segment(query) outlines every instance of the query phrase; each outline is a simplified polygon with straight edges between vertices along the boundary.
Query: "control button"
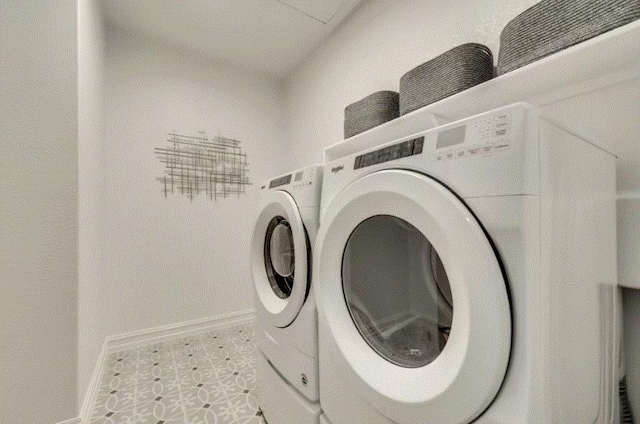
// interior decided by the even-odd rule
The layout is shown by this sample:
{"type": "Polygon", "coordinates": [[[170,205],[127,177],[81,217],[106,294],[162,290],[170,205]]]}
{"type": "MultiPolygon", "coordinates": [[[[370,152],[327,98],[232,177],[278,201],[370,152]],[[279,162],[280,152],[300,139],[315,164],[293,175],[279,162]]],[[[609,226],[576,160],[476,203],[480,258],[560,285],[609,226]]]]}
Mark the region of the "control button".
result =
{"type": "Polygon", "coordinates": [[[493,125],[493,119],[494,118],[490,117],[482,121],[481,120],[480,127],[481,131],[489,131],[492,129],[493,125]]]}
{"type": "Polygon", "coordinates": [[[497,115],[495,118],[495,125],[497,126],[500,124],[507,124],[510,122],[510,118],[511,118],[509,114],[500,114],[502,115],[497,115]]]}

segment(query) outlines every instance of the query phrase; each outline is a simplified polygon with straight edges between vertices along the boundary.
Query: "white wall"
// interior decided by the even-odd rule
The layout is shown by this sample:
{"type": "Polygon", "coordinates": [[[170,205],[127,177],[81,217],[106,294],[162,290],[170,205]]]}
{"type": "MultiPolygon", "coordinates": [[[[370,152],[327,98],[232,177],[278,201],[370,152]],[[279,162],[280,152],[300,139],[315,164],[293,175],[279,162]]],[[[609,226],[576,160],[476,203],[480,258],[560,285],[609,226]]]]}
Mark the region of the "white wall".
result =
{"type": "Polygon", "coordinates": [[[71,0],[25,1],[0,1],[0,321],[0,421],[8,423],[51,423],[76,416],[76,389],[78,225],[78,180],[76,34],[76,2],[71,0]]]}
{"type": "Polygon", "coordinates": [[[101,301],[98,297],[99,291],[99,273],[100,253],[99,224],[101,220],[102,203],[99,195],[103,175],[100,157],[103,142],[103,106],[104,40],[104,27],[98,0],[78,0],[78,107],[79,211],[79,230],[78,307],[78,405],[82,403],[103,342],[96,336],[97,320],[98,316],[94,313],[99,307],[101,301]]]}
{"type": "Polygon", "coordinates": [[[97,293],[95,337],[103,341],[105,336],[243,310],[252,308],[252,287],[248,261],[249,241],[257,205],[258,182],[283,170],[283,86],[265,77],[223,67],[216,63],[173,48],[113,30],[108,30],[105,63],[105,132],[99,167],[103,172],[99,203],[101,208],[99,262],[100,266],[97,293]],[[248,156],[251,185],[245,195],[212,201],[197,197],[192,203],[188,198],[176,195],[165,198],[155,178],[162,176],[164,166],[154,154],[154,147],[166,147],[167,133],[174,131],[195,134],[197,130],[238,139],[248,156]]]}

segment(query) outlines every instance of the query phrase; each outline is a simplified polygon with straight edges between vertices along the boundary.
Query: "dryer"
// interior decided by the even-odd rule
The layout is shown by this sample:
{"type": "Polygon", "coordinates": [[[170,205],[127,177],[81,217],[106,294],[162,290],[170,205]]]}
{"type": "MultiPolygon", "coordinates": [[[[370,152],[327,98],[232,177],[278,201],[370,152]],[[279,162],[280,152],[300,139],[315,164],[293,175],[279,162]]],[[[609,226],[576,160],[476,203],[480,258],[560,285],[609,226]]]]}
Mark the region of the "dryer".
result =
{"type": "Polygon", "coordinates": [[[252,277],[254,282],[258,340],[257,384],[259,405],[267,421],[275,423],[317,424],[320,415],[318,381],[317,312],[312,285],[312,248],[317,234],[323,169],[322,165],[313,165],[261,183],[261,201],[252,239],[251,256],[252,277]]]}
{"type": "Polygon", "coordinates": [[[324,422],[333,424],[518,423],[610,423],[617,405],[616,262],[615,156],[540,118],[536,110],[526,104],[515,104],[387,143],[328,163],[323,183],[321,217],[314,268],[319,317],[320,393],[324,422]]]}

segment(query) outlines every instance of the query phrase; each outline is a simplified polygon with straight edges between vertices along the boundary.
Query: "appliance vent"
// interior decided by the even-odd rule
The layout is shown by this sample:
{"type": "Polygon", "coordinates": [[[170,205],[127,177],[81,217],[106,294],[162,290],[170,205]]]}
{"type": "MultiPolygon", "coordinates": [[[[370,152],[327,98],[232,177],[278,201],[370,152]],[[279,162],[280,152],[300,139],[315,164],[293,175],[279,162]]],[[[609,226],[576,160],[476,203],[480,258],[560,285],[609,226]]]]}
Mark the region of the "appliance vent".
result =
{"type": "Polygon", "coordinates": [[[626,380],[626,375],[619,382],[620,408],[620,424],[634,424],[634,420],[628,395],[626,380]]]}

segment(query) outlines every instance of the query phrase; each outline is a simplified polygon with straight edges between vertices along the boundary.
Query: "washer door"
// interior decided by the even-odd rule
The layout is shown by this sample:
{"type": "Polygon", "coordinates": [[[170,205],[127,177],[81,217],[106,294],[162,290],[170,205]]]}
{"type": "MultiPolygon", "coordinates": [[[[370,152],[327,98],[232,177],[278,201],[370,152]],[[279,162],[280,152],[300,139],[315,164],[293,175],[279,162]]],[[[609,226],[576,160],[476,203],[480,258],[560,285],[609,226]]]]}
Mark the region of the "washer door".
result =
{"type": "Polygon", "coordinates": [[[320,318],[329,328],[327,337],[332,338],[355,377],[354,392],[392,421],[404,423],[468,423],[478,417],[490,404],[500,388],[507,368],[511,343],[511,316],[506,284],[497,255],[482,228],[468,208],[442,184],[419,173],[402,170],[386,170],[370,174],[354,182],[337,195],[325,212],[318,237],[316,270],[319,280],[315,287],[320,318]]]}
{"type": "Polygon", "coordinates": [[[305,301],[309,285],[308,271],[309,245],[300,214],[294,200],[287,192],[275,191],[266,194],[265,205],[256,222],[252,242],[252,273],[257,299],[256,303],[263,317],[268,320],[271,326],[286,327],[296,318],[305,301]]]}

